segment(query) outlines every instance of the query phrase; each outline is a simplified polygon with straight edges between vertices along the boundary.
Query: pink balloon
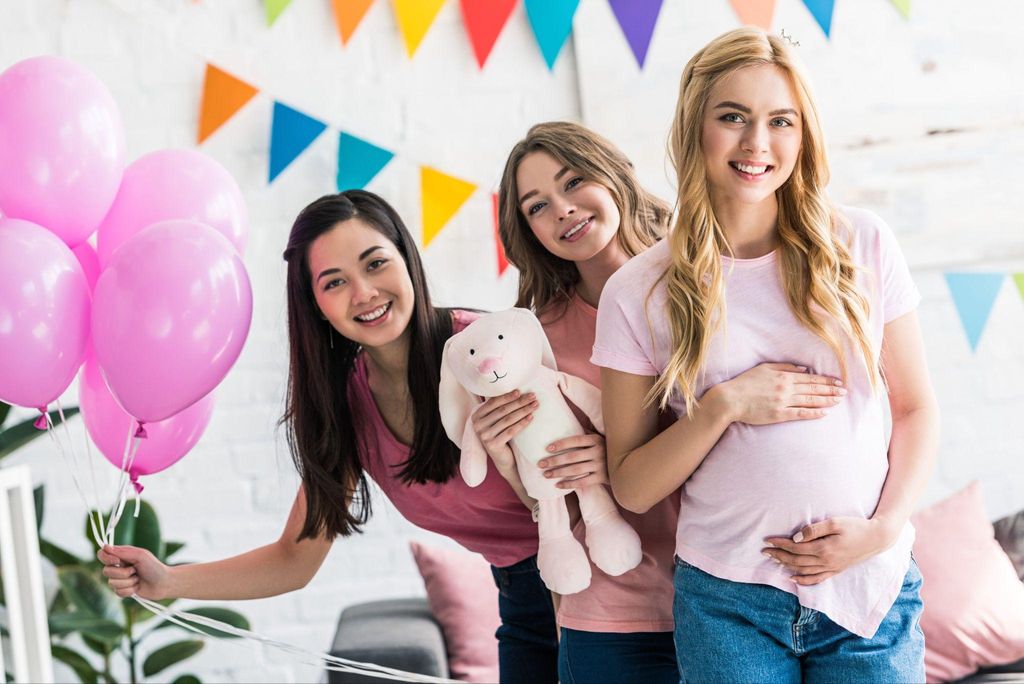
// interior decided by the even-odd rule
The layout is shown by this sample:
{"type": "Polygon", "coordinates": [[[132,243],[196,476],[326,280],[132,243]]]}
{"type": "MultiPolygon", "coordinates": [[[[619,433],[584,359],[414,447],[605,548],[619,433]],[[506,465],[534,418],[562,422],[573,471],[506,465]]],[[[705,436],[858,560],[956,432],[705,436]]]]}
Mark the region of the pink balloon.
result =
{"type": "Polygon", "coordinates": [[[46,56],[23,60],[0,74],[0,206],[8,217],[23,219],[45,226],[72,247],[84,241],[99,225],[117,193],[124,167],[125,142],[120,113],[110,92],[95,75],[68,59],[46,56]]]}
{"type": "Polygon", "coordinates": [[[192,221],[175,220],[158,223],[133,236],[115,252],[96,284],[92,316],[92,343],[107,385],[124,411],[146,424],[167,419],[211,392],[236,361],[248,333],[252,311],[252,293],[248,275],[240,256],[226,238],[208,226],[192,221]]]}
{"type": "Polygon", "coordinates": [[[101,266],[109,264],[113,253],[124,242],[147,226],[164,220],[185,219],[200,222],[213,228],[225,236],[235,247],[240,254],[244,254],[248,231],[248,214],[242,193],[231,175],[220,164],[203,154],[192,150],[164,149],[145,155],[128,166],[114,202],[97,231],[98,254],[101,266]]]}
{"type": "Polygon", "coordinates": [[[85,275],[91,292],[94,288],[100,272],[100,268],[97,253],[89,242],[84,242],[72,249],[72,251],[82,268],[85,275]]]}
{"type": "MultiPolygon", "coordinates": [[[[139,476],[152,474],[164,470],[178,461],[194,447],[205,430],[211,418],[214,402],[212,394],[203,397],[189,407],[165,420],[147,424],[145,428],[148,437],[140,440],[130,472],[133,481],[139,476]]],[[[87,431],[105,458],[120,470],[129,434],[135,430],[136,421],[121,409],[104,382],[96,359],[87,359],[79,375],[79,391],[80,407],[87,431]]]]}
{"type": "Polygon", "coordinates": [[[0,400],[12,404],[41,409],[61,395],[71,382],[82,360],[90,330],[90,294],[85,275],[71,250],[54,234],[42,227],[24,220],[6,218],[0,220],[0,400]]]}

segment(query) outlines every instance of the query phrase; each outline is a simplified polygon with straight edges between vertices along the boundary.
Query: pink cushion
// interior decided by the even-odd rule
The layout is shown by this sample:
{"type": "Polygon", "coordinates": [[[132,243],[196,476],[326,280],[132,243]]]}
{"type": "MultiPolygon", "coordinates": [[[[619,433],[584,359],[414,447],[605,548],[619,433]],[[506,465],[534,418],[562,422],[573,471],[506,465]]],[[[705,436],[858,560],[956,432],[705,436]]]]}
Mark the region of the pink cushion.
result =
{"type": "Polygon", "coordinates": [[[498,608],[498,593],[488,564],[481,556],[464,551],[439,548],[411,542],[411,550],[425,584],[428,602],[444,633],[452,678],[474,682],[498,682],[498,651],[495,633],[500,623],[498,608]]]}
{"type": "Polygon", "coordinates": [[[924,604],[921,626],[925,634],[926,651],[925,662],[928,683],[962,678],[983,666],[1009,663],[1024,658],[1024,585],[1018,578],[1011,562],[994,538],[993,528],[985,513],[980,486],[975,481],[963,490],[913,516],[911,520],[917,531],[914,553],[924,578],[922,593],[924,604]]]}

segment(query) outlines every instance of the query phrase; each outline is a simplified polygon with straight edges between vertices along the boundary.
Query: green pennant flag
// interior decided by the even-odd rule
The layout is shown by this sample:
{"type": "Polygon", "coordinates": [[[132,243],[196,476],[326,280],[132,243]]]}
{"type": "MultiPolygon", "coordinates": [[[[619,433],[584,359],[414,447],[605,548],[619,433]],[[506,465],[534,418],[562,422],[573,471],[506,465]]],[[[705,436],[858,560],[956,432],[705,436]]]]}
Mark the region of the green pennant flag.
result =
{"type": "Polygon", "coordinates": [[[272,26],[284,10],[291,4],[292,0],[264,0],[267,25],[272,26]]]}

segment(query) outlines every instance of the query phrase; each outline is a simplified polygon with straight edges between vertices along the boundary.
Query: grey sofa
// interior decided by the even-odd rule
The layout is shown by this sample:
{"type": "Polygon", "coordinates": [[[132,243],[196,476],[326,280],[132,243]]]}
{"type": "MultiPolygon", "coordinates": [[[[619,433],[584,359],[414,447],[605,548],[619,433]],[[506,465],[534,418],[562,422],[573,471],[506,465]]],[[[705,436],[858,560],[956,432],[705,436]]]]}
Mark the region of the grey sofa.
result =
{"type": "MultiPolygon", "coordinates": [[[[344,610],[340,616],[331,651],[336,656],[434,676],[447,677],[449,673],[443,635],[427,604],[426,599],[410,598],[368,602],[354,605],[344,610]]],[[[1020,578],[1024,581],[1024,510],[994,523],[996,538],[1013,562],[1020,578]]],[[[997,684],[1024,683],[1024,659],[1015,663],[981,670],[956,684],[997,684]]],[[[363,684],[388,682],[392,680],[334,672],[328,672],[329,684],[363,684]]]]}

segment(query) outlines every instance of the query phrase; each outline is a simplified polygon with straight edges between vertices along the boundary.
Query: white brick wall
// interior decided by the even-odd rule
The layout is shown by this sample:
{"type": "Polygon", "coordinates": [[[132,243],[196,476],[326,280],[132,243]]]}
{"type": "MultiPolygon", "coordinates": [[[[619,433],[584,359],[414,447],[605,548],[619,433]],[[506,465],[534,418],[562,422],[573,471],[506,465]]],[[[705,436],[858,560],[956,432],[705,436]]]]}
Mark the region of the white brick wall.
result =
{"type": "MultiPolygon", "coordinates": [[[[640,74],[604,0],[582,0],[574,37],[551,74],[536,47],[521,6],[515,10],[483,73],[478,72],[454,0],[448,1],[411,62],[406,56],[388,1],[377,0],[347,47],[340,46],[327,0],[298,0],[268,29],[258,0],[182,2],[178,0],[13,0],[0,8],[0,70],[32,54],[59,54],[75,59],[97,73],[112,90],[124,115],[130,160],[159,147],[193,147],[205,61],[213,62],[264,91],[200,148],[231,171],[248,199],[252,227],[246,260],[255,292],[254,322],[245,351],[219,390],[213,422],[192,454],[164,473],[147,478],[145,495],[161,515],[165,537],[188,542],[183,558],[205,560],[240,552],[278,537],[297,485],[293,465],[275,423],[281,411],[287,361],[281,252],[296,211],[333,187],[338,128],[398,152],[396,158],[369,186],[392,201],[415,233],[420,227],[417,164],[427,164],[482,185],[424,255],[438,301],[488,308],[507,307],[515,295],[513,271],[498,280],[493,256],[490,198],[508,149],[533,122],[557,118],[582,119],[615,140],[632,156],[650,187],[670,198],[663,147],[683,63],[705,41],[736,24],[725,0],[679,0],[665,3],[644,72],[640,74]],[[271,102],[275,98],[330,123],[331,128],[269,187],[266,182],[271,102]]],[[[799,0],[779,0],[776,25],[797,36],[818,90],[832,149],[835,198],[878,210],[897,230],[924,296],[921,312],[932,373],[944,412],[942,458],[927,498],[934,499],[980,477],[993,518],[1024,506],[1024,469],[1019,464],[1024,435],[1023,304],[1010,282],[1001,294],[976,354],[970,352],[942,277],[943,270],[962,267],[1024,272],[1021,185],[1005,164],[1024,153],[1024,98],[1014,84],[1024,65],[1024,55],[1014,43],[1024,8],[1013,3],[915,2],[911,22],[903,22],[885,0],[837,3],[832,42],[826,43],[799,0]],[[928,136],[927,130],[953,128],[964,132],[928,136]]],[[[356,601],[423,592],[406,544],[411,537],[449,542],[413,528],[379,498],[366,534],[337,544],[310,587],[292,595],[238,604],[258,632],[316,650],[328,647],[339,610],[356,601]]],[[[213,640],[182,668],[210,681],[316,681],[321,673],[271,652],[213,640]]],[[[12,459],[31,464],[35,479],[49,486],[45,535],[83,553],[82,508],[63,464],[44,439],[12,459]]],[[[114,470],[100,462],[96,470],[102,493],[112,489],[114,470]]],[[[84,433],[77,420],[72,431],[79,445],[84,433]]]]}

